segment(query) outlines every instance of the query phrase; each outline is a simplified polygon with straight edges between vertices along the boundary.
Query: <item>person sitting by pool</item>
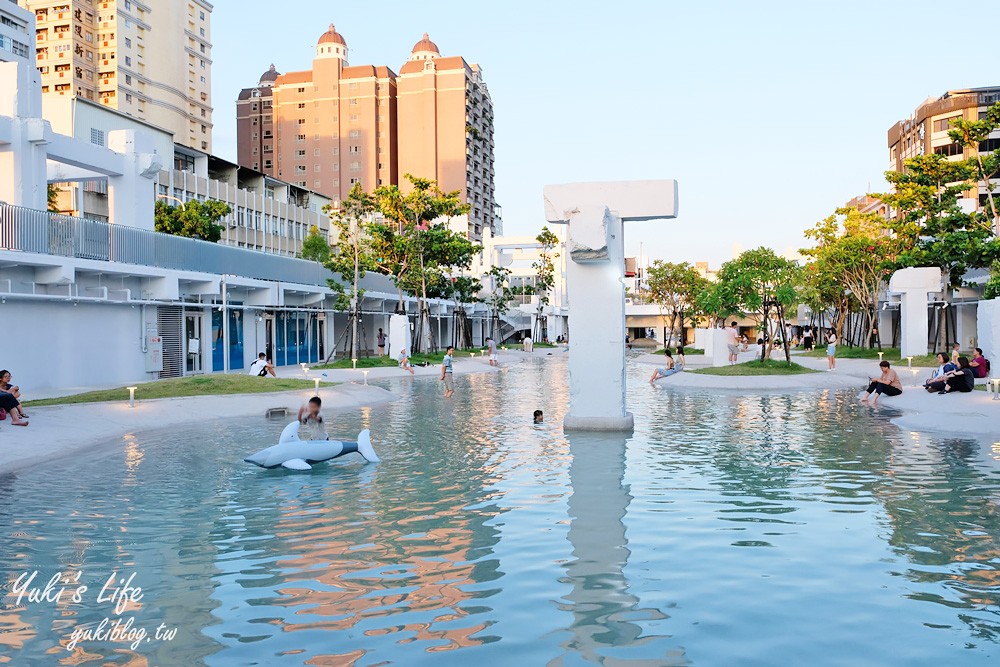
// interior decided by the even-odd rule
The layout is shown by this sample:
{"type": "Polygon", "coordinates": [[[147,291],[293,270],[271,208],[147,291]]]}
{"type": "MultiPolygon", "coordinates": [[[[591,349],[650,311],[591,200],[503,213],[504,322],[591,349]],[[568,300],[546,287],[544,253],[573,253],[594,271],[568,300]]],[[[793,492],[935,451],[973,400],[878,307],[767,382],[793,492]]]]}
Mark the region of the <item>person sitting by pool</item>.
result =
{"type": "Polygon", "coordinates": [[[299,423],[298,436],[300,440],[327,440],[328,436],[323,425],[323,418],[320,414],[322,402],[319,396],[312,396],[305,405],[301,406],[298,412],[298,419],[299,423]]]}
{"type": "Polygon", "coordinates": [[[899,396],[902,392],[902,385],[897,373],[891,369],[890,362],[882,360],[879,365],[881,369],[881,373],[880,377],[876,379],[870,378],[870,384],[866,391],[865,396],[862,400],[863,403],[867,403],[871,395],[876,394],[875,398],[872,402],[872,405],[876,405],[879,397],[883,394],[887,396],[899,396]]]}
{"type": "Polygon", "coordinates": [[[409,371],[411,375],[415,375],[415,372],[409,362],[409,356],[406,348],[402,348],[400,354],[400,356],[398,364],[399,368],[409,371]]]}
{"type": "Polygon", "coordinates": [[[4,391],[0,391],[0,411],[3,411],[5,417],[6,413],[10,413],[13,426],[29,426],[26,415],[23,414],[19,401],[10,392],[4,391]]]}
{"type": "Polygon", "coordinates": [[[649,380],[652,385],[659,379],[668,377],[680,371],[676,366],[669,348],[664,350],[666,359],[665,367],[657,367],[649,380]]]}
{"type": "Polygon", "coordinates": [[[20,402],[21,394],[19,386],[12,385],[11,382],[12,376],[9,370],[3,369],[5,370],[0,370],[0,391],[10,393],[18,402],[18,410],[25,419],[27,416],[24,412],[23,407],[20,402]]]}
{"type": "Polygon", "coordinates": [[[683,346],[678,346],[676,354],[677,354],[677,361],[679,365],[680,370],[684,370],[686,366],[686,360],[684,348],[683,346]]]}
{"type": "Polygon", "coordinates": [[[252,376],[265,377],[269,374],[273,377],[277,377],[273,365],[268,361],[264,352],[260,352],[258,358],[250,366],[248,374],[252,376]]]}
{"type": "Polygon", "coordinates": [[[543,415],[543,411],[537,408],[533,413],[533,423],[536,424],[543,423],[544,418],[543,415]]]}
{"type": "Polygon", "coordinates": [[[964,355],[958,357],[958,369],[949,373],[945,377],[945,387],[937,393],[944,394],[956,392],[965,393],[969,393],[973,391],[975,384],[975,376],[970,366],[969,359],[964,355]]]}
{"type": "Polygon", "coordinates": [[[983,350],[978,347],[974,349],[975,354],[969,364],[975,378],[981,379],[988,377],[990,370],[990,361],[984,357],[983,350]]]}
{"type": "Polygon", "coordinates": [[[948,356],[945,352],[940,352],[935,356],[940,365],[932,372],[931,377],[925,381],[924,388],[929,392],[937,392],[944,388],[946,383],[945,376],[951,372],[957,370],[958,366],[950,361],[948,356]]]}

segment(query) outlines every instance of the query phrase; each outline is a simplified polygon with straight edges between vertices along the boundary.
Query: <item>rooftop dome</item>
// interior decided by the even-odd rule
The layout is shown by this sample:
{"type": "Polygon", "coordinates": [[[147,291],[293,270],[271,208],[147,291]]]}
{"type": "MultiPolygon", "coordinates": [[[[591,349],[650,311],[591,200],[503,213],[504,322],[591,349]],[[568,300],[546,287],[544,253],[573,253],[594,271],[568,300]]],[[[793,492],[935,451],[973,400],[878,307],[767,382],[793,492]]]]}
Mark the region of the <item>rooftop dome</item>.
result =
{"type": "Polygon", "coordinates": [[[342,36],[335,30],[334,24],[331,23],[328,30],[319,37],[318,44],[331,43],[337,43],[346,46],[346,42],[342,36]]]}
{"type": "Polygon", "coordinates": [[[264,72],[261,76],[259,80],[259,85],[270,85],[274,83],[279,75],[279,73],[277,72],[274,64],[271,64],[268,70],[264,72]]]}
{"type": "Polygon", "coordinates": [[[435,43],[429,39],[429,34],[425,32],[422,39],[414,45],[412,52],[414,54],[422,52],[431,52],[440,55],[440,51],[435,43]]]}

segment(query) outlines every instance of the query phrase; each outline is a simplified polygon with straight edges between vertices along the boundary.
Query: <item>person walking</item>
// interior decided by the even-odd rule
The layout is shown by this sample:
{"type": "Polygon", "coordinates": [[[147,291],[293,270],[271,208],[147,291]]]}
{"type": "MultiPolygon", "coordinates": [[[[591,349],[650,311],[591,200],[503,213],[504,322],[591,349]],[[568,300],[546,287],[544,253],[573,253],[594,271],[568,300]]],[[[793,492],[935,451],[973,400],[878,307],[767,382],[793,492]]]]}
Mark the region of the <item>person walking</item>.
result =
{"type": "Polygon", "coordinates": [[[806,351],[811,351],[813,348],[813,339],[814,341],[813,333],[811,327],[807,326],[803,333],[803,349],[806,351]]]}
{"type": "Polygon", "coordinates": [[[828,373],[836,370],[836,355],[838,339],[834,330],[832,328],[826,337],[827,347],[828,373]]]}
{"type": "Polygon", "coordinates": [[[440,380],[444,382],[445,389],[444,398],[450,398],[454,393],[453,368],[453,361],[454,347],[449,346],[443,359],[440,380]]]}
{"type": "Polygon", "coordinates": [[[890,362],[884,360],[879,363],[881,370],[881,374],[879,378],[869,378],[870,382],[862,402],[866,404],[873,393],[876,395],[871,405],[877,405],[879,397],[883,395],[890,396],[899,396],[902,392],[902,385],[898,375],[891,367],[890,362]]]}
{"type": "Polygon", "coordinates": [[[489,358],[489,366],[499,366],[496,344],[492,338],[487,338],[486,342],[489,358]]]}
{"type": "Polygon", "coordinates": [[[732,321],[730,326],[725,331],[728,350],[729,354],[728,359],[730,365],[735,365],[737,362],[739,350],[739,333],[736,321],[732,321]]]}

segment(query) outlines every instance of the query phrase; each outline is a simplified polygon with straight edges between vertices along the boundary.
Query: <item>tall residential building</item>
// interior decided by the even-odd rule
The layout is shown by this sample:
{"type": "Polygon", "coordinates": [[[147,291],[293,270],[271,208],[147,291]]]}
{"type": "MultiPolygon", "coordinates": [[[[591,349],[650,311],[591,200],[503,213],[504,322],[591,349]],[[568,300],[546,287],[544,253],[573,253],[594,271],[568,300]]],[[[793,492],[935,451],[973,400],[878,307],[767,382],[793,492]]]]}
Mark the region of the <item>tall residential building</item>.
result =
{"type": "Polygon", "coordinates": [[[237,160],[238,164],[263,172],[271,176],[275,173],[274,159],[273,86],[279,74],[273,64],[263,73],[255,87],[243,89],[238,96],[237,105],[237,160]]]}
{"type": "MultiPolygon", "coordinates": [[[[952,90],[937,98],[929,98],[918,107],[911,116],[894,124],[888,131],[888,144],[891,170],[902,171],[904,159],[932,153],[944,155],[956,161],[976,156],[971,148],[964,149],[947,135],[952,119],[976,120],[983,118],[988,107],[1000,102],[1000,86],[952,90]]],[[[1000,130],[979,143],[979,153],[990,152],[1000,149],[1000,130]]],[[[987,193],[985,185],[980,184],[978,196],[978,207],[986,206],[987,193]]],[[[976,192],[969,192],[969,198],[976,203],[976,192]]],[[[1000,179],[991,179],[994,184],[1000,185],[1000,179]]]]}
{"type": "Polygon", "coordinates": [[[20,60],[26,62],[31,62],[34,22],[30,12],[18,6],[16,0],[0,0],[0,62],[6,62],[20,60]]]}
{"type": "Polygon", "coordinates": [[[406,173],[435,179],[444,191],[460,190],[463,202],[469,203],[468,232],[471,238],[481,239],[484,228],[495,231],[493,104],[478,65],[468,63],[460,56],[442,57],[437,46],[426,34],[414,45],[409,61],[402,66],[398,80],[399,167],[400,183],[406,173]]]}
{"type": "Polygon", "coordinates": [[[493,107],[479,67],[459,57],[443,57],[427,35],[414,46],[410,60],[403,65],[400,76],[384,65],[349,65],[347,41],[332,26],[318,39],[312,70],[279,74],[273,65],[262,75],[256,86],[240,91],[237,103],[238,163],[329,196],[336,201],[343,200],[356,182],[369,191],[378,185],[399,184],[406,187],[405,173],[436,180],[444,191],[458,190],[470,207],[470,215],[451,223],[478,241],[485,229],[498,230],[499,208],[494,204],[493,165],[493,107]]]}
{"type": "Polygon", "coordinates": [[[396,183],[395,164],[395,123],[396,74],[387,67],[370,65],[349,66],[347,43],[332,25],[318,40],[312,70],[287,73],[276,78],[273,95],[276,176],[327,195],[336,200],[343,200],[358,181],[368,191],[379,185],[396,183]]]}
{"type": "Polygon", "coordinates": [[[212,139],[210,3],[200,0],[21,0],[21,4],[36,13],[36,64],[41,74],[43,95],[75,96],[95,101],[168,130],[173,134],[176,143],[207,152],[211,151],[212,139]]]}

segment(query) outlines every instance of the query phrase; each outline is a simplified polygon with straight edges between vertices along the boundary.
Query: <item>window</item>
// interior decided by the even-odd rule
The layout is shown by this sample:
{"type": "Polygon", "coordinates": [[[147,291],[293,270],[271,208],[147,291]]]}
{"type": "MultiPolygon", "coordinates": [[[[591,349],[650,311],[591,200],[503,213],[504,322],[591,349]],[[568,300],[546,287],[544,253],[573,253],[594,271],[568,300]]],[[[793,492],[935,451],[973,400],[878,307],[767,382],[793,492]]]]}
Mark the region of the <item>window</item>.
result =
{"type": "Polygon", "coordinates": [[[297,165],[296,168],[296,172],[301,173],[305,173],[306,169],[305,165],[297,165]]]}
{"type": "Polygon", "coordinates": [[[350,121],[353,122],[358,122],[359,120],[359,115],[357,114],[351,114],[350,117],[350,121]]]}
{"type": "Polygon", "coordinates": [[[314,171],[318,173],[321,171],[321,165],[319,164],[315,164],[314,167],[314,171]]]}
{"type": "Polygon", "coordinates": [[[297,120],[297,124],[301,125],[305,124],[305,119],[300,118],[300,119],[297,120]]]}
{"type": "Polygon", "coordinates": [[[296,108],[303,109],[306,107],[305,103],[299,103],[296,108]]]}
{"type": "Polygon", "coordinates": [[[306,154],[306,151],[304,150],[298,150],[297,153],[297,157],[302,157],[304,158],[306,154]]]}
{"type": "Polygon", "coordinates": [[[351,98],[349,101],[349,105],[352,106],[357,106],[358,104],[358,100],[355,98],[351,98]]]}
{"type": "Polygon", "coordinates": [[[952,143],[936,147],[932,150],[935,154],[947,156],[959,156],[963,154],[963,150],[960,144],[955,143],[952,143]]]}
{"type": "Polygon", "coordinates": [[[321,151],[319,148],[315,148],[313,154],[315,157],[319,157],[321,155],[321,151]]]}
{"type": "Polygon", "coordinates": [[[359,154],[360,152],[360,146],[350,146],[349,151],[352,154],[359,154]]]}
{"type": "Polygon", "coordinates": [[[264,162],[264,167],[269,170],[272,166],[272,160],[268,159],[267,158],[264,162]]]}
{"type": "Polygon", "coordinates": [[[961,114],[957,115],[950,117],[933,121],[933,132],[941,132],[951,130],[951,122],[962,118],[961,114]]]}
{"type": "Polygon", "coordinates": [[[125,38],[125,46],[128,48],[132,47],[131,46],[131,39],[129,38],[125,38]]]}
{"type": "Polygon", "coordinates": [[[350,170],[353,171],[359,171],[360,169],[360,163],[358,162],[351,162],[350,165],[350,170]]]}
{"type": "Polygon", "coordinates": [[[351,130],[349,133],[349,137],[353,139],[358,138],[359,138],[360,134],[361,133],[357,130],[351,130]]]}
{"type": "Polygon", "coordinates": [[[125,59],[125,65],[127,66],[131,66],[132,64],[132,60],[130,56],[126,56],[125,59]]]}
{"type": "Polygon", "coordinates": [[[92,128],[90,132],[90,137],[91,143],[100,146],[105,146],[105,135],[104,131],[98,129],[92,128]]]}

